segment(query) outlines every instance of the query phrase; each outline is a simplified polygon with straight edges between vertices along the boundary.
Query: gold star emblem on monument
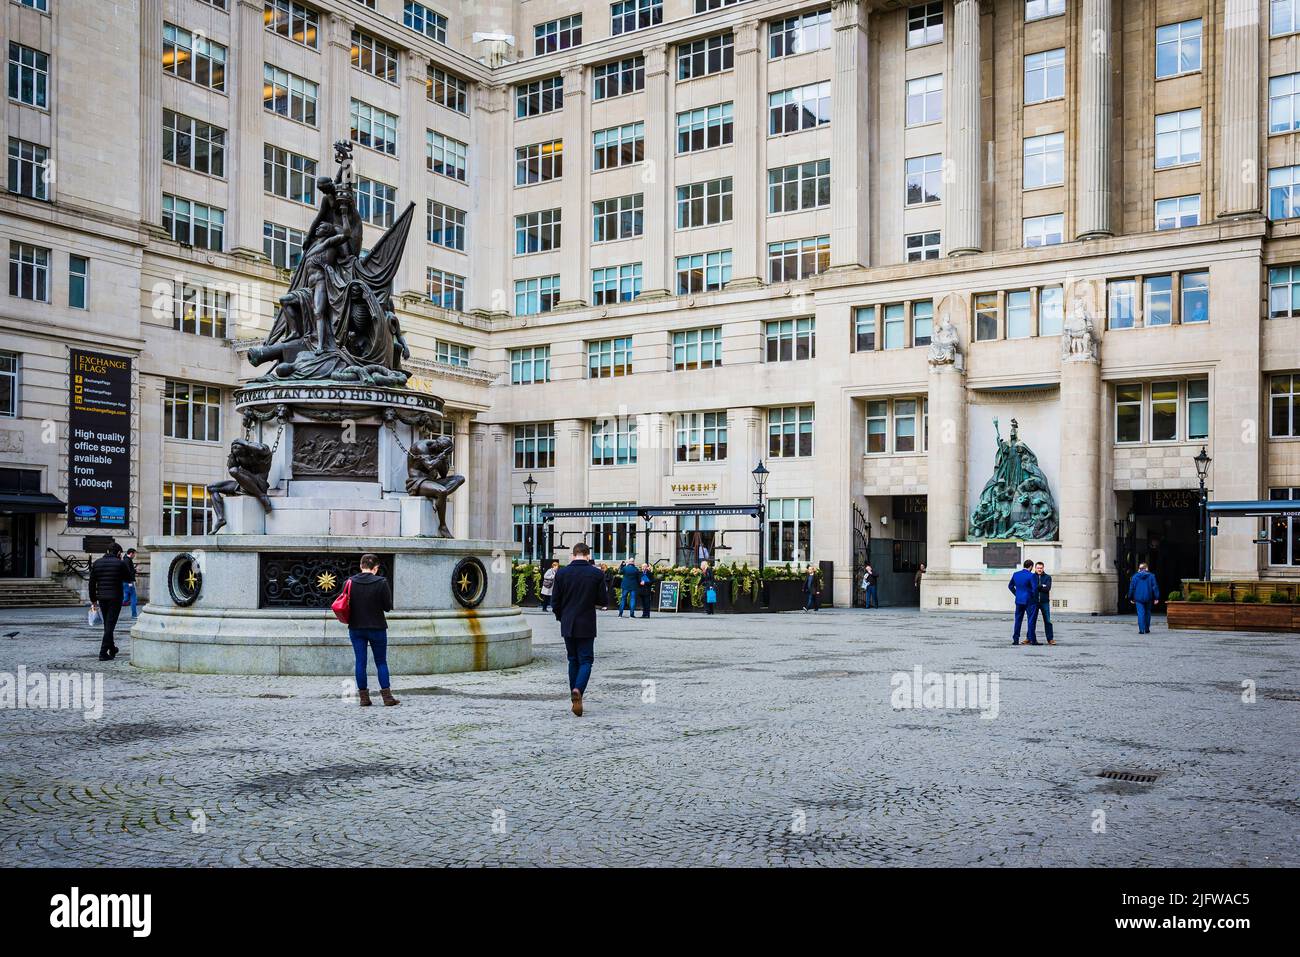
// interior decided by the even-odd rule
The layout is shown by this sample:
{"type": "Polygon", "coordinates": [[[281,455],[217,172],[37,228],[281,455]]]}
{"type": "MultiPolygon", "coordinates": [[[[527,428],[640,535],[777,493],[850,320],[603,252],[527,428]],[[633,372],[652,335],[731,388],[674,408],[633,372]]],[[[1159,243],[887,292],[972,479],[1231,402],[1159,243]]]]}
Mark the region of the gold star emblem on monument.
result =
{"type": "Polygon", "coordinates": [[[191,566],[187,578],[185,579],[186,583],[192,590],[196,588],[198,579],[194,569],[191,566]]]}
{"type": "Polygon", "coordinates": [[[462,572],[462,575],[458,581],[458,584],[462,592],[468,591],[470,587],[470,579],[467,573],[462,572]]]}
{"type": "Polygon", "coordinates": [[[327,592],[333,590],[337,583],[337,578],[332,572],[323,572],[317,576],[316,583],[318,588],[327,592]]]}

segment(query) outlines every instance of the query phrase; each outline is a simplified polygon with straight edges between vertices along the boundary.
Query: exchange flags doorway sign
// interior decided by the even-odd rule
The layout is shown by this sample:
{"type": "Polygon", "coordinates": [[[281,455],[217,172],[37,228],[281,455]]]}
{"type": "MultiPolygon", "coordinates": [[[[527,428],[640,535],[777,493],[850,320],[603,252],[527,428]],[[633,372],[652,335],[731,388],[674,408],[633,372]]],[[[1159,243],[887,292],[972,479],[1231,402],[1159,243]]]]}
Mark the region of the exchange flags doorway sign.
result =
{"type": "Polygon", "coordinates": [[[68,525],[74,527],[127,529],[130,498],[132,360],[128,357],[71,348],[69,386],[68,525]]]}

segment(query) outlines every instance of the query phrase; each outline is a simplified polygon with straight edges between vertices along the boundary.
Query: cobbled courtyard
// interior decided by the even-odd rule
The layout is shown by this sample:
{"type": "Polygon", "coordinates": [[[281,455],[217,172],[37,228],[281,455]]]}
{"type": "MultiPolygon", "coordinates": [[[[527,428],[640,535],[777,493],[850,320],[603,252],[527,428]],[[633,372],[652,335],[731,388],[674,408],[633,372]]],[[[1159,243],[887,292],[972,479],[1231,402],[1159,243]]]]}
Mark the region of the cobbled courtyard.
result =
{"type": "Polygon", "coordinates": [[[7,865],[239,866],[244,865],[891,865],[1300,866],[1300,637],[1167,631],[1161,618],[1150,636],[1138,637],[1133,618],[1059,618],[1057,647],[1011,647],[1007,620],[990,615],[941,616],[894,609],[752,616],[619,618],[604,613],[585,717],[569,713],[563,647],[554,618],[531,610],[536,660],[506,673],[393,677],[401,707],[363,709],[344,699],[340,679],[214,677],[141,672],[124,661],[97,661],[98,637],[76,610],[0,612],[0,658],[0,672],[103,672],[105,705],[99,721],[69,710],[0,710],[0,860],[7,865]],[[891,677],[921,671],[997,674],[996,718],[975,708],[893,708],[891,677]],[[1154,784],[1099,777],[1107,769],[1155,773],[1154,784]]]}

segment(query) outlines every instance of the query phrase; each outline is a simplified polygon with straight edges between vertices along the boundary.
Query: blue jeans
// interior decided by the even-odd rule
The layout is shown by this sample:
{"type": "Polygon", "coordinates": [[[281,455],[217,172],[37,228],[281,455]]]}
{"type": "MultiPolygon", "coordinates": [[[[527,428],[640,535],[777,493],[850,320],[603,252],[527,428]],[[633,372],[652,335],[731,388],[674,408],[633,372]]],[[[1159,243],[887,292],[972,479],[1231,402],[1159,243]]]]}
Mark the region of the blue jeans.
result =
{"type": "MultiPolygon", "coordinates": [[[[1048,641],[1054,640],[1053,635],[1053,627],[1050,618],[1050,602],[1038,605],[1038,612],[1041,617],[1043,626],[1045,631],[1045,636],[1048,641]]],[[[1031,636],[1033,627],[1031,622],[1031,636]]]]}
{"type": "Polygon", "coordinates": [[[1135,602],[1136,609],[1139,628],[1139,633],[1149,633],[1150,629],[1152,604],[1149,602],[1135,602]]]}
{"type": "Polygon", "coordinates": [[[124,583],[124,604],[129,602],[131,609],[133,618],[138,616],[138,594],[135,584],[131,583],[124,583]]]}
{"type": "Polygon", "coordinates": [[[877,592],[877,586],[873,584],[868,584],[865,590],[865,599],[867,608],[875,607],[879,608],[877,592]]]}
{"type": "Polygon", "coordinates": [[[372,650],[381,689],[390,689],[390,676],[386,660],[387,638],[386,629],[367,629],[349,628],[349,636],[353,647],[355,659],[355,676],[357,688],[361,690],[367,690],[367,646],[372,650]]]}
{"type": "Polygon", "coordinates": [[[589,680],[594,660],[594,637],[588,638],[569,638],[564,638],[568,656],[569,668],[569,686],[571,690],[577,690],[584,693],[589,680]]]}
{"type": "Polygon", "coordinates": [[[619,617],[622,617],[624,610],[628,611],[630,615],[634,617],[636,609],[636,592],[634,588],[623,587],[620,591],[619,617]]]}
{"type": "Polygon", "coordinates": [[[1028,613],[1028,641],[1036,642],[1035,630],[1038,610],[1038,605],[1033,605],[1017,603],[1016,606],[1012,644],[1019,644],[1023,619],[1028,613]]]}

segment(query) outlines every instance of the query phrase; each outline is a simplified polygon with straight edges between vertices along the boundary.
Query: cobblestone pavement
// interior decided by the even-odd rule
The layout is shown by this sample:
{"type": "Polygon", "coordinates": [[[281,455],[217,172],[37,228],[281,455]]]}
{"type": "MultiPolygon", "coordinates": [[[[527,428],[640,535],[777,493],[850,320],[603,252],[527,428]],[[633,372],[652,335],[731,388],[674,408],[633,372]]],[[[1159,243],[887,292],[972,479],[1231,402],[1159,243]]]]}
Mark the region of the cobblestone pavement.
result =
{"type": "Polygon", "coordinates": [[[1300,865],[1297,772],[1300,736],[1300,637],[1167,631],[1159,619],[1152,634],[1139,639],[1132,619],[1060,618],[1057,647],[1010,647],[1006,622],[991,615],[939,616],[889,609],[771,616],[663,616],[631,621],[604,614],[586,717],[568,713],[563,649],[554,620],[533,610],[536,661],[510,672],[394,678],[401,707],[363,709],[342,700],[339,679],[216,677],[144,673],[121,661],[101,664],[82,610],[0,612],[0,662],[0,672],[69,670],[104,673],[104,714],[97,722],[71,711],[0,710],[0,862],[12,865],[855,865],[1300,865]],[[998,717],[987,721],[975,710],[894,710],[890,676],[918,666],[926,672],[997,672],[998,717]],[[1106,768],[1157,771],[1155,784],[1122,783],[1097,776],[1106,768]],[[1257,683],[1255,703],[1241,700],[1244,680],[1257,683]]]}

